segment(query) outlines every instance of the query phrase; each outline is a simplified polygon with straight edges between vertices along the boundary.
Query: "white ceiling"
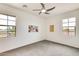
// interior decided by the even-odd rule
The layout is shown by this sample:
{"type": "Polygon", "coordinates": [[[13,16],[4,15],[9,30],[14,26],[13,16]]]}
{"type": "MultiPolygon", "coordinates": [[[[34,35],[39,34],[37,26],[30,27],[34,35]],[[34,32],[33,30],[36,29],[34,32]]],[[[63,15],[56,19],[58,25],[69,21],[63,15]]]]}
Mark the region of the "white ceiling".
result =
{"type": "Polygon", "coordinates": [[[34,14],[44,18],[52,17],[51,16],[63,13],[73,10],[78,9],[79,7],[79,3],[44,3],[46,8],[48,9],[54,6],[57,7],[55,9],[49,12],[50,14],[49,15],[45,14],[38,15],[39,11],[31,11],[34,9],[40,9],[41,7],[40,3],[8,3],[10,4],[6,4],[16,8],[18,8],[27,12],[27,11],[34,14]],[[22,5],[25,5],[23,4],[27,5],[27,8],[23,8],[22,5]]]}

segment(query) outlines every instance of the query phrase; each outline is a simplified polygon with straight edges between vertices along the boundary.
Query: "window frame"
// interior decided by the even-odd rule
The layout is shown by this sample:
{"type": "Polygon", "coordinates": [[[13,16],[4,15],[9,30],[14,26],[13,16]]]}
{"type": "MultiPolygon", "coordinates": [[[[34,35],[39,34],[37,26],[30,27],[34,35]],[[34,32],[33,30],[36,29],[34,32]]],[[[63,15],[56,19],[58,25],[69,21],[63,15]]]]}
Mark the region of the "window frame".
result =
{"type": "Polygon", "coordinates": [[[7,27],[6,31],[7,29],[6,34],[7,32],[6,36],[7,35],[6,37],[0,37],[1,38],[7,38],[8,36],[9,35],[7,34],[12,31],[8,31],[8,27],[11,26],[11,27],[15,27],[15,32],[14,30],[15,34],[15,35],[11,37],[16,37],[16,16],[6,14],[0,13],[2,15],[6,15],[7,17],[7,19],[0,18],[2,20],[6,20],[7,22],[7,24],[6,25],[2,24],[4,25],[0,25],[1,26],[6,26],[7,27]],[[15,22],[15,25],[8,25],[8,22],[11,21],[15,22]],[[8,19],[9,16],[14,17],[15,17],[15,21],[13,20],[8,19]]]}
{"type": "MultiPolygon", "coordinates": [[[[67,32],[69,35],[69,33],[74,32],[75,36],[76,35],[76,17],[72,17],[70,18],[67,18],[68,22],[64,22],[62,20],[62,25],[63,31],[64,32],[67,32]],[[75,21],[69,22],[70,20],[68,19],[72,19],[71,18],[75,18],[75,21]],[[75,23],[75,25],[74,26],[70,26],[69,24],[71,23],[75,23]],[[74,31],[70,31],[73,29],[68,29],[71,27],[75,28],[72,30],[74,31]],[[63,26],[63,25],[67,23],[68,25],[69,26],[63,26]],[[63,29],[66,27],[67,27],[67,29],[63,29]],[[66,30],[67,30],[68,31],[66,31],[66,30]]],[[[64,18],[63,20],[65,20],[64,18]]]]}

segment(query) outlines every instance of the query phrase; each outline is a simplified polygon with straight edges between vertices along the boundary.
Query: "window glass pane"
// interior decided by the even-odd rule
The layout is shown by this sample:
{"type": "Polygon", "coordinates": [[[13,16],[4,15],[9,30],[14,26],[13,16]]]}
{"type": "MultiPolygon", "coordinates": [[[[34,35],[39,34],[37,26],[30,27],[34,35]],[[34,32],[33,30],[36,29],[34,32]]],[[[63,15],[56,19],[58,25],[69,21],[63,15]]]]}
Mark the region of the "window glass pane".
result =
{"type": "Polygon", "coordinates": [[[69,26],[75,26],[77,25],[73,22],[74,23],[69,23],[69,26]]]}
{"type": "Polygon", "coordinates": [[[16,21],[16,17],[8,16],[8,19],[11,20],[16,21]]]}
{"type": "Polygon", "coordinates": [[[0,26],[0,37],[7,37],[7,27],[5,26],[0,26]]]}
{"type": "Polygon", "coordinates": [[[75,29],[75,27],[69,27],[69,29],[75,29]]]}
{"type": "Polygon", "coordinates": [[[0,18],[3,19],[7,19],[7,15],[0,14],[0,18]]]}
{"type": "Polygon", "coordinates": [[[63,23],[67,23],[68,21],[68,19],[64,19],[63,22],[63,23]]]}
{"type": "Polygon", "coordinates": [[[0,20],[0,25],[7,25],[7,20],[0,20]]]}
{"type": "Polygon", "coordinates": [[[74,16],[73,18],[69,18],[69,22],[76,22],[76,18],[74,16]]]}
{"type": "Polygon", "coordinates": [[[66,28],[64,25],[63,29],[68,29],[67,25],[66,28]]]}
{"type": "Polygon", "coordinates": [[[64,25],[63,30],[64,32],[68,32],[69,31],[69,27],[65,26],[64,25]]]}
{"type": "Polygon", "coordinates": [[[7,31],[7,26],[0,26],[0,31],[7,31]]]}
{"type": "Polygon", "coordinates": [[[69,29],[69,32],[75,32],[75,30],[73,29],[69,29]]]}
{"type": "Polygon", "coordinates": [[[63,26],[68,26],[68,23],[63,23],[63,26]]]}
{"type": "Polygon", "coordinates": [[[69,27],[69,31],[72,32],[76,31],[75,30],[75,27],[69,27]]]}
{"type": "Polygon", "coordinates": [[[15,32],[16,28],[15,26],[8,26],[8,31],[11,32],[15,32]]]}
{"type": "Polygon", "coordinates": [[[15,26],[16,25],[15,21],[8,21],[8,25],[14,25],[15,26]]]}
{"type": "Polygon", "coordinates": [[[14,26],[8,26],[8,37],[12,37],[16,36],[16,27],[14,26]]]}
{"type": "Polygon", "coordinates": [[[69,32],[69,29],[63,29],[64,32],[69,32]]]}

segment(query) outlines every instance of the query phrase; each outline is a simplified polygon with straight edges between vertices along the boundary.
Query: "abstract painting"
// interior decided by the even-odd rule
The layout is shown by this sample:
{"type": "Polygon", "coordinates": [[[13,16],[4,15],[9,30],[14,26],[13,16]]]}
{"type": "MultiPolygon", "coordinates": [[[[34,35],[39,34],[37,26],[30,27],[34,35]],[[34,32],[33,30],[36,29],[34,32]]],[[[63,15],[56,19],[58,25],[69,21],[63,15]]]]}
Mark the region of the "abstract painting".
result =
{"type": "Polygon", "coordinates": [[[32,25],[28,25],[28,32],[38,32],[38,26],[32,25]]]}

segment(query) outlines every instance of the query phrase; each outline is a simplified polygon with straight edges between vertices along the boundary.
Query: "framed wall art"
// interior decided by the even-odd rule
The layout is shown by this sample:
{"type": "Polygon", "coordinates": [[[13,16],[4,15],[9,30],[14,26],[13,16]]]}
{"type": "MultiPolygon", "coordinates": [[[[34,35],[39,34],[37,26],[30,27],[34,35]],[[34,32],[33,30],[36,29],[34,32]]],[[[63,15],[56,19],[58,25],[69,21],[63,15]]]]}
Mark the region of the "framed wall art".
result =
{"type": "Polygon", "coordinates": [[[38,26],[32,25],[28,25],[28,32],[38,32],[38,26]]]}
{"type": "Polygon", "coordinates": [[[50,32],[54,32],[54,25],[50,25],[50,32]]]}

